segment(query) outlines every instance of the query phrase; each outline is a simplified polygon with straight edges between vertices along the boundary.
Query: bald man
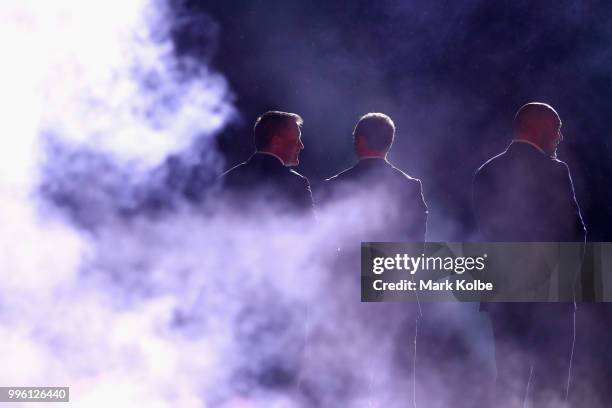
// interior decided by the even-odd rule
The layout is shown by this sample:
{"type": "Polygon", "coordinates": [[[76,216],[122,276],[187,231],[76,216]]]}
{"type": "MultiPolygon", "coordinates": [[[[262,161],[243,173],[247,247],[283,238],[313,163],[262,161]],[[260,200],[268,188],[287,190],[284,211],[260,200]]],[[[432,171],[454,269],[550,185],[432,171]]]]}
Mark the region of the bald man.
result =
{"type": "Polygon", "coordinates": [[[491,241],[584,241],[585,230],[575,196],[569,170],[566,164],[556,158],[556,148],[563,139],[559,114],[550,106],[543,103],[532,102],[521,107],[515,115],[513,140],[505,151],[489,160],[478,169],[474,181],[474,208],[479,228],[484,239],[491,241]]]}
{"type": "MultiPolygon", "coordinates": [[[[482,240],[492,242],[584,242],[586,232],[575,196],[568,166],[556,158],[557,145],[563,140],[560,117],[550,105],[533,101],[521,107],[515,115],[513,140],[505,151],[489,160],[477,170],[473,185],[473,201],[475,216],[482,240]]],[[[496,405],[506,406],[511,401],[522,401],[526,396],[534,407],[556,407],[560,401],[567,398],[570,361],[572,350],[574,303],[541,304],[531,303],[483,303],[481,309],[489,313],[494,333],[497,369],[496,388],[496,405]]],[[[540,293],[550,293],[550,276],[538,280],[540,293]]],[[[534,270],[526,275],[548,273],[534,263],[534,270]]],[[[573,283],[570,277],[568,281],[569,295],[572,299],[573,283]]],[[[528,284],[523,292],[534,289],[528,284]]],[[[559,287],[565,283],[559,277],[559,287]]]]}

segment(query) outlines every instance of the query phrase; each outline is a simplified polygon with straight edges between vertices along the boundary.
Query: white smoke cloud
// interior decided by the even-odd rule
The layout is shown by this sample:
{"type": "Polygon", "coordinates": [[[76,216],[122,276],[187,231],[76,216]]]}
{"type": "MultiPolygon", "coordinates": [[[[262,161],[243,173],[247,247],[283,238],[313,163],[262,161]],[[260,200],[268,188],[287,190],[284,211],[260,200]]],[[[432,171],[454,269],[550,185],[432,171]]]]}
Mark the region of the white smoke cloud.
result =
{"type": "Polygon", "coordinates": [[[198,134],[213,134],[225,124],[232,113],[227,84],[222,76],[188,60],[175,58],[165,2],[150,0],[115,1],[96,4],[66,0],[50,3],[31,1],[6,4],[0,12],[2,21],[0,44],[5,51],[1,80],[3,112],[11,112],[4,126],[14,140],[9,146],[18,150],[3,149],[3,173],[34,166],[38,157],[33,156],[42,131],[76,144],[87,144],[100,151],[112,153],[120,159],[141,161],[148,165],[157,163],[171,153],[185,148],[198,134]],[[185,65],[199,74],[185,75],[185,65]]]}
{"type": "MultiPolygon", "coordinates": [[[[163,2],[143,0],[105,2],[97,4],[70,0],[43,2],[26,0],[22,2],[3,2],[0,12],[0,45],[5,53],[0,71],[0,108],[4,114],[0,125],[3,135],[0,141],[0,213],[4,224],[0,236],[0,334],[3,339],[0,357],[10,370],[2,370],[1,385],[71,385],[71,406],[192,406],[203,407],[202,400],[191,387],[195,382],[188,378],[191,356],[198,354],[198,370],[216,365],[213,345],[190,352],[191,345],[166,330],[177,298],[160,296],[127,305],[112,292],[119,285],[86,277],[88,260],[100,256],[97,239],[74,228],[58,210],[44,204],[36,193],[43,163],[52,163],[55,157],[46,157],[46,140],[50,137],[65,146],[97,152],[122,167],[144,174],[171,154],[185,149],[198,137],[212,138],[234,115],[229,88],[223,76],[186,58],[176,59],[170,35],[169,11],[163,2]]],[[[116,245],[109,249],[118,253],[116,245]]]]}

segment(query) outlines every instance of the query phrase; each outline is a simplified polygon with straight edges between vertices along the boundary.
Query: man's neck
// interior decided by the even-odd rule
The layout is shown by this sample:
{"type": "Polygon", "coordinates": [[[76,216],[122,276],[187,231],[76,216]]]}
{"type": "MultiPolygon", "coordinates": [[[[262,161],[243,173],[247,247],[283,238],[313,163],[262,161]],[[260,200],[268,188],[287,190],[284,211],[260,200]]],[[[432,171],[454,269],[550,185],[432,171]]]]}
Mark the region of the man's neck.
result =
{"type": "Polygon", "coordinates": [[[285,166],[285,162],[277,155],[271,152],[267,151],[258,150],[257,152],[256,150],[256,154],[263,154],[272,156],[276,158],[280,161],[283,166],[285,166]]]}

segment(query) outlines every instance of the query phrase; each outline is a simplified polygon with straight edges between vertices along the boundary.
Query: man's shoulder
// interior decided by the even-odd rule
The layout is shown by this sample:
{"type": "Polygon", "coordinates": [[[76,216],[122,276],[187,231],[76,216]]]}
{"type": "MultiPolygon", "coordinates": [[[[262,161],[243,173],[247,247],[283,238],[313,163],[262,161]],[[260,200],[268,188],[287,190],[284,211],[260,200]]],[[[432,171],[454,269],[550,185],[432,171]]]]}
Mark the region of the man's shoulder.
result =
{"type": "Polygon", "coordinates": [[[539,174],[546,173],[545,167],[550,166],[551,158],[537,151],[533,147],[526,145],[519,145],[518,149],[513,142],[508,148],[485,161],[474,173],[474,182],[478,183],[489,178],[498,179],[501,177],[506,178],[522,178],[539,174]]]}
{"type": "Polygon", "coordinates": [[[390,163],[388,163],[391,172],[402,179],[403,180],[414,185],[421,185],[421,180],[417,178],[411,176],[406,173],[402,170],[390,163]]]}
{"type": "Polygon", "coordinates": [[[533,168],[538,172],[546,179],[552,180],[559,179],[563,179],[567,178],[569,173],[569,169],[568,165],[564,161],[560,160],[555,157],[552,157],[541,154],[539,155],[537,160],[533,160],[533,168]]]}
{"type": "Polygon", "coordinates": [[[243,161],[245,162],[241,162],[228,169],[220,175],[222,176],[220,177],[225,177],[236,172],[236,171],[240,171],[242,169],[246,167],[248,161],[243,161]]]}
{"type": "Polygon", "coordinates": [[[221,175],[221,182],[228,188],[255,189],[264,186],[273,186],[273,188],[288,188],[292,189],[309,187],[309,183],[307,178],[296,171],[283,166],[270,166],[269,163],[263,163],[250,159],[232,167],[221,175]]]}
{"type": "Polygon", "coordinates": [[[476,174],[477,175],[485,173],[503,164],[509,158],[507,149],[491,157],[487,160],[477,169],[476,174]]]}
{"type": "Polygon", "coordinates": [[[559,169],[557,170],[564,173],[569,172],[569,167],[566,162],[563,161],[556,158],[551,158],[552,165],[556,167],[555,168],[559,169]]]}
{"type": "Polygon", "coordinates": [[[305,176],[293,169],[289,169],[288,173],[291,178],[297,182],[304,185],[309,186],[310,186],[310,183],[307,177],[305,176]]]}
{"type": "Polygon", "coordinates": [[[289,169],[289,173],[297,177],[306,181],[309,180],[305,176],[293,169],[289,169]]]}
{"type": "Polygon", "coordinates": [[[244,161],[235,165],[227,170],[221,174],[220,179],[222,183],[228,186],[234,184],[239,183],[241,179],[245,177],[245,173],[248,173],[247,169],[248,161],[244,161]]]}
{"type": "Polygon", "coordinates": [[[425,210],[427,213],[427,205],[424,198],[423,193],[422,181],[419,178],[413,177],[409,175],[400,169],[389,163],[390,168],[394,173],[397,180],[401,183],[402,187],[407,195],[413,199],[417,197],[420,204],[425,210]]]}
{"type": "Polygon", "coordinates": [[[324,180],[325,183],[333,183],[341,180],[346,178],[350,178],[351,175],[354,171],[355,166],[352,166],[324,180]]]}

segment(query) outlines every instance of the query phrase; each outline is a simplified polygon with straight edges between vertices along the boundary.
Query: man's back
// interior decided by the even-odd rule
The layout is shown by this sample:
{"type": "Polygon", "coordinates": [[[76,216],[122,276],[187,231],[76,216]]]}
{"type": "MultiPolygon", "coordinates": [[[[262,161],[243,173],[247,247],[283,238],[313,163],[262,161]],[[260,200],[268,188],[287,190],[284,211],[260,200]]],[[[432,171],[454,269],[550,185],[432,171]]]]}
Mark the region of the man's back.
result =
{"type": "Polygon", "coordinates": [[[227,171],[223,176],[224,192],[233,200],[239,200],[242,206],[251,203],[259,203],[271,206],[282,211],[312,211],[312,197],[309,183],[307,179],[298,173],[285,167],[277,158],[271,155],[260,153],[256,153],[244,162],[227,171]]]}
{"type": "MultiPolygon", "coordinates": [[[[247,225],[249,239],[247,252],[262,255],[240,267],[240,273],[244,274],[244,288],[245,298],[236,314],[236,335],[234,340],[239,354],[251,356],[245,363],[236,366],[232,375],[246,389],[296,390],[303,361],[306,337],[304,322],[307,318],[307,305],[305,301],[282,295],[292,283],[290,278],[283,279],[283,287],[277,286],[275,279],[268,280],[264,277],[287,276],[298,272],[296,264],[300,259],[299,245],[295,245],[295,230],[292,221],[309,223],[314,217],[312,198],[308,180],[288,167],[299,165],[299,153],[304,147],[301,138],[302,118],[295,114],[277,111],[268,111],[258,118],[254,127],[254,139],[256,152],[246,161],[232,168],[222,176],[223,210],[230,210],[226,215],[234,217],[237,225],[243,220],[255,222],[258,226],[247,225]]],[[[238,237],[237,244],[245,242],[238,237]]]]}
{"type": "MultiPolygon", "coordinates": [[[[486,162],[475,174],[473,195],[475,216],[483,240],[503,242],[538,242],[583,241],[585,232],[567,166],[564,162],[549,156],[528,143],[514,141],[507,150],[486,162]]],[[[573,303],[482,303],[481,309],[489,312],[495,338],[496,366],[496,404],[516,398],[525,398],[525,389],[530,378],[526,374],[531,369],[537,374],[531,381],[529,398],[534,406],[549,407],[551,394],[563,398],[567,393],[568,358],[572,349],[572,319],[574,308],[573,303]],[[523,356],[519,360],[515,357],[517,348],[523,351],[523,356]]],[[[550,271],[534,261],[523,265],[518,270],[488,271],[499,273],[516,272],[512,282],[518,281],[524,286],[518,295],[523,295],[534,289],[532,282],[537,282],[547,295],[549,290],[550,271]]],[[[555,260],[559,253],[534,246],[532,252],[525,249],[520,255],[520,259],[555,260]]],[[[562,281],[558,285],[572,287],[573,280],[571,275],[562,281]]],[[[518,259],[509,259],[505,264],[515,267],[520,263],[518,259]]],[[[502,293],[506,287],[501,286],[498,291],[502,293]]]]}
{"type": "MultiPolygon", "coordinates": [[[[367,158],[361,160],[354,166],[325,181],[324,189],[325,200],[348,199],[355,193],[368,193],[367,202],[377,204],[376,209],[385,211],[383,225],[364,239],[368,241],[404,241],[421,242],[425,240],[427,212],[427,208],[423,198],[420,180],[410,177],[381,158],[367,158]]],[[[380,217],[380,214],[370,214],[364,213],[361,221],[367,224],[369,219],[380,217]]]]}
{"type": "Polygon", "coordinates": [[[483,238],[488,241],[582,241],[584,237],[584,228],[574,193],[569,171],[565,163],[544,154],[535,147],[528,144],[514,141],[505,151],[486,162],[477,172],[474,179],[474,212],[483,238]]]}

